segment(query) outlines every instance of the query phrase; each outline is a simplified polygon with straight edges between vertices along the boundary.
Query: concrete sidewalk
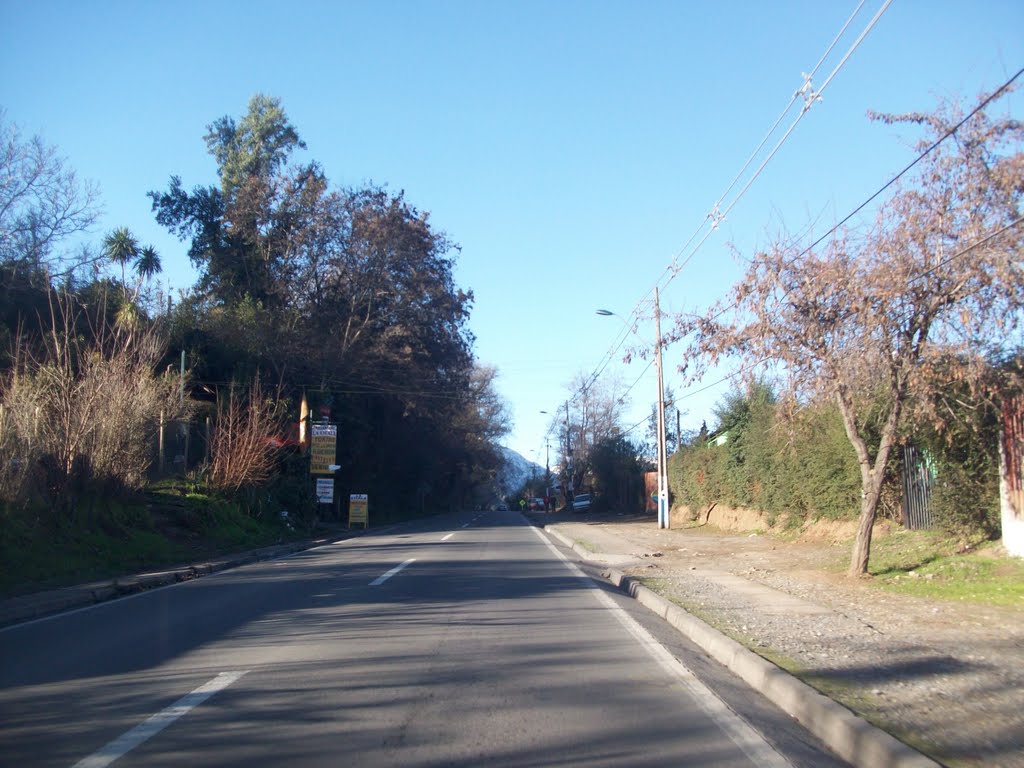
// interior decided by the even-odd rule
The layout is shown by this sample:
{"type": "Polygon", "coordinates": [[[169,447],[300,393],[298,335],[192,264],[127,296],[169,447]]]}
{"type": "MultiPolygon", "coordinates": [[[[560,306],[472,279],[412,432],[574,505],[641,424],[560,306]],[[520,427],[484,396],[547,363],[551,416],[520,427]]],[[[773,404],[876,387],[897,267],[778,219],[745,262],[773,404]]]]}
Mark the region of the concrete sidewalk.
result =
{"type": "MultiPolygon", "coordinates": [[[[604,577],[665,620],[720,663],[799,722],[839,756],[858,768],[880,768],[884,766],[935,768],[939,764],[862,719],[852,712],[692,615],[661,595],[642,585],[636,578],[626,575],[622,570],[641,566],[662,554],[658,551],[649,551],[636,541],[603,527],[581,522],[561,522],[544,525],[543,519],[533,518],[551,535],[588,562],[606,566],[604,577]]],[[[731,573],[703,568],[700,575],[719,589],[732,594],[738,602],[781,616],[824,616],[832,613],[831,609],[731,573]]]]}

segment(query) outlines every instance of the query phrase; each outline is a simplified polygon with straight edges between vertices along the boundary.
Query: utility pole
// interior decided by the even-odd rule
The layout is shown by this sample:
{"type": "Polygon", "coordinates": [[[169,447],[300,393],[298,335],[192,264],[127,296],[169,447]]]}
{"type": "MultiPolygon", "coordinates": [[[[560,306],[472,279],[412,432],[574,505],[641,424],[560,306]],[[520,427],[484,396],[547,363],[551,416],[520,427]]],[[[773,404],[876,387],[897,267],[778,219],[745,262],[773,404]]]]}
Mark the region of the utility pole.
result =
{"type": "MultiPolygon", "coordinates": [[[[657,409],[657,491],[658,523],[660,528],[670,528],[667,471],[667,451],[664,391],[662,357],[662,339],[660,325],[660,304],[658,287],[654,289],[654,306],[656,326],[655,353],[658,392],[657,409]]],[[[604,309],[597,309],[596,314],[604,316],[617,316],[614,312],[604,309]]],[[[631,330],[636,334],[635,328],[631,330]]]]}
{"type": "Polygon", "coordinates": [[[662,351],[662,339],[660,325],[660,305],[658,288],[655,286],[654,297],[655,318],[656,324],[655,357],[657,373],[658,396],[657,419],[657,439],[658,511],[658,520],[659,528],[669,528],[669,508],[667,472],[666,437],[665,420],[662,351]]]}
{"type": "Polygon", "coordinates": [[[573,465],[571,447],[569,412],[569,402],[567,399],[565,404],[566,410],[566,460],[568,473],[567,488],[567,501],[571,503],[574,496],[573,471],[573,465]]]}
{"type": "Polygon", "coordinates": [[[549,454],[549,442],[546,437],[545,444],[546,454],[545,477],[545,512],[549,512],[549,507],[551,503],[550,467],[549,454]]]}
{"type": "Polygon", "coordinates": [[[677,404],[675,407],[676,413],[676,424],[677,432],[675,440],[675,449],[677,453],[681,448],[681,441],[682,437],[681,426],[681,412],[677,404]]]}

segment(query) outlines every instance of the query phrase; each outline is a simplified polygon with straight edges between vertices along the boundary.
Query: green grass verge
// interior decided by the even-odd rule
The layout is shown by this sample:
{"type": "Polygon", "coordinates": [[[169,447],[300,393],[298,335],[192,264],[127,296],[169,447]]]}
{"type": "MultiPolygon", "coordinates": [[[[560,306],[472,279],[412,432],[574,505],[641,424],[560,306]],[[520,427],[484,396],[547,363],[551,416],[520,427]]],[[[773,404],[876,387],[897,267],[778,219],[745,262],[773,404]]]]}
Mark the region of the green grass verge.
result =
{"type": "Polygon", "coordinates": [[[81,505],[75,519],[57,519],[47,510],[0,510],[0,596],[4,598],[193,562],[200,559],[309,536],[309,531],[285,525],[268,515],[252,516],[233,503],[190,489],[164,487],[131,501],[100,500],[81,505]]]}
{"type": "MultiPolygon", "coordinates": [[[[1024,609],[1024,559],[1007,556],[1001,546],[991,542],[969,541],[938,531],[921,531],[899,530],[882,536],[876,535],[872,541],[869,564],[870,586],[893,593],[929,599],[1024,609]]],[[[833,554],[822,567],[832,573],[846,573],[854,541],[850,539],[833,548],[833,554]]],[[[799,539],[774,532],[768,534],[774,540],[786,543],[799,539]]]]}
{"type": "Polygon", "coordinates": [[[984,543],[974,547],[935,532],[921,531],[902,531],[882,538],[872,544],[869,571],[874,585],[888,591],[923,598],[1017,608],[1024,608],[1024,559],[1009,557],[996,544],[984,543]]]}

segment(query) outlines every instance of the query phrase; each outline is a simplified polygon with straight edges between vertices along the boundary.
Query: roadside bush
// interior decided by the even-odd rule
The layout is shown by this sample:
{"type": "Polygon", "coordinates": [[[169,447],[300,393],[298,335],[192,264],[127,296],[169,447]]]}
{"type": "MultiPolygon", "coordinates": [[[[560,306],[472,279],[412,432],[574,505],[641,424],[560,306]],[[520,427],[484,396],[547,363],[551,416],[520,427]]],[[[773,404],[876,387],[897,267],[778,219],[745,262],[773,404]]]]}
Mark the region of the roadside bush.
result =
{"type": "Polygon", "coordinates": [[[205,472],[206,483],[220,492],[236,492],[241,489],[263,486],[275,475],[280,451],[273,440],[284,432],[284,410],[281,402],[265,395],[258,375],[244,396],[234,384],[229,388],[226,401],[220,402],[210,441],[210,460],[205,472]]]}
{"type": "MultiPolygon", "coordinates": [[[[755,386],[745,394],[731,393],[717,411],[720,422],[712,434],[727,434],[725,444],[708,446],[705,438],[678,451],[669,461],[669,483],[675,501],[688,507],[695,519],[717,503],[763,511],[771,525],[783,517],[794,527],[814,519],[851,520],[857,517],[861,486],[857,462],[837,408],[831,402],[811,403],[788,415],[765,391],[755,386]]],[[[950,418],[941,431],[921,424],[907,426],[917,446],[927,451],[935,471],[931,505],[938,528],[957,536],[997,538],[999,534],[998,459],[999,422],[998,407],[974,398],[966,390],[949,399],[950,418]]],[[[878,516],[899,521],[902,501],[901,458],[898,452],[888,466],[878,516]]]]}
{"type": "Polygon", "coordinates": [[[794,415],[784,416],[767,386],[756,385],[745,395],[732,392],[717,411],[720,422],[714,433],[725,437],[724,444],[707,446],[702,440],[676,453],[669,461],[669,484],[676,500],[689,507],[696,516],[718,503],[756,509],[766,514],[771,525],[784,516],[793,524],[821,517],[833,519],[853,518],[857,515],[860,484],[855,457],[846,437],[838,410],[830,405],[807,406],[794,415]]]}
{"type": "Polygon", "coordinates": [[[784,478],[784,491],[771,507],[777,513],[786,513],[804,519],[826,518],[836,520],[853,518],[858,513],[861,488],[860,476],[854,452],[847,437],[838,409],[830,403],[808,406],[789,421],[790,431],[780,449],[784,450],[786,459],[780,471],[784,478]]]}
{"type": "Polygon", "coordinates": [[[162,411],[168,419],[182,417],[184,408],[176,394],[176,381],[153,374],[164,348],[156,329],[122,328],[100,325],[89,340],[74,330],[76,321],[68,310],[57,307],[62,319],[43,340],[40,353],[17,352],[0,390],[0,499],[9,504],[25,503],[31,497],[50,499],[54,509],[69,511],[82,496],[139,488],[144,484],[152,444],[162,411]]]}
{"type": "Polygon", "coordinates": [[[707,510],[714,504],[725,501],[727,497],[724,480],[726,455],[723,447],[713,446],[709,448],[702,445],[695,445],[678,452],[668,460],[668,477],[671,494],[676,501],[685,505],[696,515],[707,510]]]}

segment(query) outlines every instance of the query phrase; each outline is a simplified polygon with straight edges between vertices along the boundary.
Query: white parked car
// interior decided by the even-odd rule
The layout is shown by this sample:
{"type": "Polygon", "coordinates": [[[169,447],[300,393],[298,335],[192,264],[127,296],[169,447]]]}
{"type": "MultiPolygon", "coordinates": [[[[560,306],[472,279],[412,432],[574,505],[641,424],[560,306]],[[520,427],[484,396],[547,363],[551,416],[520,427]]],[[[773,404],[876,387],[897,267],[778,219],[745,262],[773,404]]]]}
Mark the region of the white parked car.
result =
{"type": "Polygon", "coordinates": [[[591,504],[591,494],[587,493],[579,494],[574,496],[573,505],[573,512],[582,512],[589,511],[591,504]]]}

